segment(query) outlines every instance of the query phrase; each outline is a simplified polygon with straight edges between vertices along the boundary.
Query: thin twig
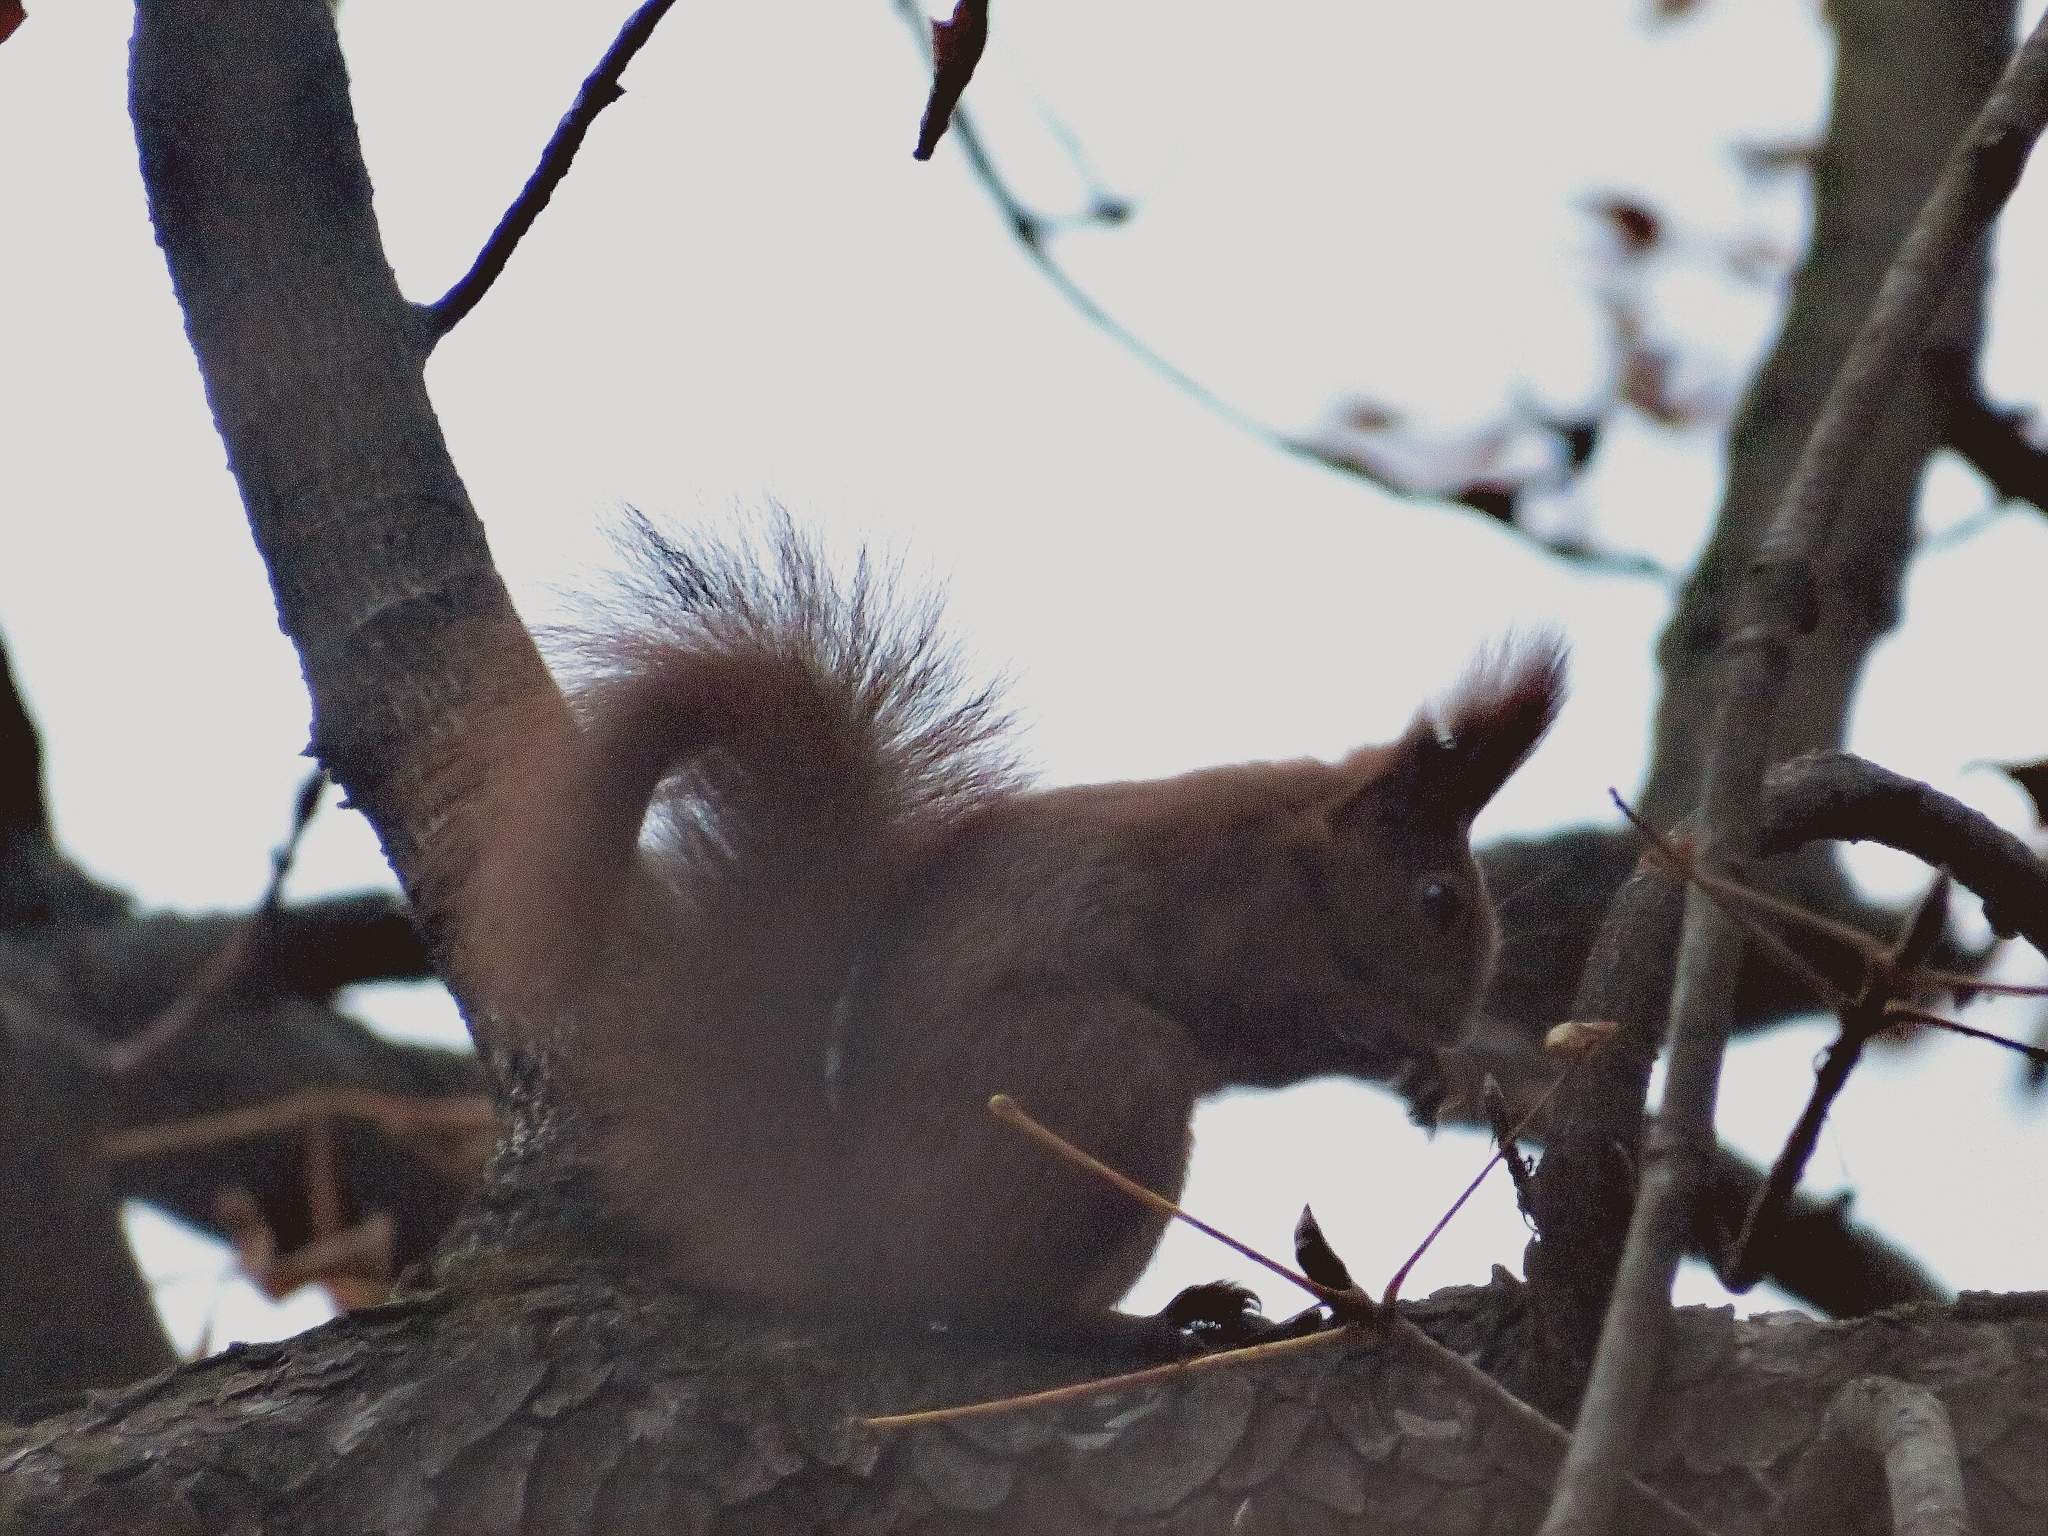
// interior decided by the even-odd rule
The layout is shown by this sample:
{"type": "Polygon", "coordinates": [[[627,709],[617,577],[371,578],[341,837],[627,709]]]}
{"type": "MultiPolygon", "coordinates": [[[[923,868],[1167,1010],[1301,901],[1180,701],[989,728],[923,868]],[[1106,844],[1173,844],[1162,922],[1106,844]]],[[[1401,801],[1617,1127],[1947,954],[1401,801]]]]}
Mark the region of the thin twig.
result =
{"type": "MultiPolygon", "coordinates": [[[[1915,358],[1954,281],[2009,196],[2048,114],[2048,22],[2030,35],[1950,159],[1890,268],[1829,395],[1741,586],[1723,650],[1726,658],[1703,795],[1704,856],[1711,873],[1721,874],[1755,846],[1764,776],[1795,639],[1813,627],[1819,598],[1814,563],[1835,530],[1850,481],[1880,417],[1915,358]]],[[[1620,1488],[1634,1455],[1660,1375],[1673,1281],[1687,1242],[1692,1194],[1714,1153],[1714,1105],[1743,946],[1741,932],[1706,895],[1689,891],[1672,1004],[1663,1110],[1650,1137],[1629,1238],[1572,1447],[1542,1528],[1543,1536],[1599,1536],[1613,1528],[1620,1488]]]]}
{"type": "Polygon", "coordinates": [[[1937,878],[1916,908],[1884,965],[1869,968],[1863,988],[1836,1010],[1841,1029],[1817,1072],[1809,1098],[1748,1212],[1742,1230],[1720,1267],[1726,1288],[1737,1294],[1747,1293],[1765,1273],[1771,1249],[1781,1230],[1794,1195],[1817,1145],[1821,1128],[1870,1040],[1890,1026],[1899,975],[1909,973],[1939,937],[1945,924],[1950,883],[1946,875],[1937,878]]]}
{"type": "Polygon", "coordinates": [[[1104,1181],[1138,1203],[1171,1220],[1179,1220],[1334,1307],[1347,1309],[1353,1314],[1373,1308],[1369,1297],[1329,1287],[1267,1256],[1191,1214],[1172,1201],[1096,1159],[1029,1115],[1009,1095],[998,1093],[989,1100],[988,1111],[996,1120],[1018,1131],[1058,1157],[1104,1181]]]}
{"type": "Polygon", "coordinates": [[[2048,1048],[2031,1044],[1911,1007],[1895,1005],[1888,1012],[1888,1022],[1910,1023],[1993,1044],[2022,1055],[2034,1062],[2048,1064],[2048,1048]]]}
{"type": "MultiPolygon", "coordinates": [[[[973,114],[963,105],[953,109],[947,136],[959,145],[971,175],[996,207],[1023,254],[1062,298],[1087,321],[1149,370],[1218,419],[1273,450],[1365,482],[1403,500],[1415,500],[1418,493],[1357,459],[1319,444],[1314,439],[1284,432],[1241,409],[1181,368],[1113,316],[1053,255],[1049,238],[1065,222],[1039,213],[1025,204],[998,171],[973,114]]],[[[1515,523],[1488,517],[1514,537],[1563,561],[1606,574],[1670,583],[1672,573],[1647,557],[1601,550],[1569,540],[1545,540],[1515,523]]],[[[915,0],[894,0],[895,10],[915,34],[929,64],[932,60],[929,18],[915,0]]],[[[1114,209],[1115,219],[1093,218],[1087,222],[1125,222],[1128,204],[1097,198],[1096,207],[1114,209]]]]}
{"type": "Polygon", "coordinates": [[[1291,1355],[1340,1339],[1364,1336],[1364,1330],[1347,1325],[1313,1334],[1256,1344],[1043,1390],[948,1407],[855,1419],[857,1426],[875,1430],[892,1430],[1061,1405],[1182,1377],[1222,1366],[1239,1366],[1291,1355]]]}
{"type": "Polygon", "coordinates": [[[1690,850],[1653,828],[1610,786],[1609,797],[1647,842],[1653,858],[1674,876],[1711,899],[1729,921],[1740,928],[1746,938],[1767,949],[1780,964],[1800,978],[1815,995],[1833,1009],[1849,1001],[1842,988],[1815,967],[1774,932],[1752,919],[1744,908],[1752,905],[1821,933],[1864,955],[1872,942],[1866,934],[1763,891],[1708,873],[1690,850]]]}
{"type": "MultiPolygon", "coordinates": [[[[1506,1443],[1500,1453],[1525,1454],[1546,1465],[1560,1459],[1568,1446],[1565,1431],[1458,1352],[1446,1347],[1389,1307],[1320,1333],[1251,1346],[1044,1391],[948,1408],[855,1420],[867,1428],[898,1428],[1008,1412],[1095,1397],[1105,1392],[1145,1384],[1201,1370],[1249,1364],[1317,1346],[1324,1340],[1345,1337],[1377,1342],[1390,1361],[1404,1355],[1433,1371],[1466,1397],[1488,1405],[1500,1414],[1506,1443]]],[[[1114,1171],[1022,1112],[1005,1094],[991,1099],[990,1113],[1028,1135],[1033,1141],[1152,1210],[1184,1220],[1313,1293],[1353,1306],[1373,1307],[1369,1298],[1325,1288],[1186,1215],[1172,1202],[1114,1171]]],[[[1701,1524],[1632,1476],[1625,1476],[1618,1494],[1642,1531],[1711,1536],[1701,1524]]]]}
{"type": "Polygon", "coordinates": [[[133,1034],[105,1049],[105,1069],[113,1077],[132,1073],[181,1038],[240,981],[259,952],[263,940],[281,902],[282,890],[326,783],[324,771],[316,768],[303,782],[295,799],[294,817],[287,839],[271,854],[271,873],[259,906],[242,920],[181,992],[154,1019],[133,1034]]]}
{"type": "Polygon", "coordinates": [[[321,1088],[303,1090],[244,1108],[112,1133],[98,1141],[94,1154],[104,1163],[174,1154],[304,1127],[321,1119],[346,1119],[370,1123],[398,1140],[471,1140],[495,1130],[495,1110],[486,1096],[412,1097],[358,1089],[321,1088]]]}
{"type": "Polygon", "coordinates": [[[1531,1165],[1519,1145],[1519,1130],[1511,1118],[1505,1095],[1497,1079],[1488,1073],[1482,1085],[1482,1105],[1502,1160],[1506,1163],[1515,1192],[1518,1208],[1526,1221],[1534,1222],[1534,1208],[1531,1187],[1531,1165]]]}
{"type": "Polygon", "coordinates": [[[422,307],[430,339],[439,340],[472,311],[505,268],[517,244],[531,228],[568,171],[592,123],[603,110],[626,94],[619,82],[626,67],[650,37],[675,0],[647,0],[628,19],[593,71],[586,77],[571,108],[559,122],[537,166],[484,245],[469,270],[438,301],[422,307]]]}
{"type": "MultiPolygon", "coordinates": [[[[1593,1059],[1607,1043],[1604,1038],[1590,1050],[1570,1063],[1537,1100],[1520,1122],[1510,1127],[1505,1138],[1499,1138],[1491,1156],[1390,1279],[1381,1299],[1381,1308],[1390,1311],[1399,1299],[1400,1290],[1406,1279],[1428,1250],[1477,1191],[1494,1168],[1504,1160],[1519,1139],[1544,1113],[1552,1101],[1585,1061],[1593,1059]]],[[[1517,1187],[1518,1201],[1526,1185],[1526,1169],[1517,1187]]]]}

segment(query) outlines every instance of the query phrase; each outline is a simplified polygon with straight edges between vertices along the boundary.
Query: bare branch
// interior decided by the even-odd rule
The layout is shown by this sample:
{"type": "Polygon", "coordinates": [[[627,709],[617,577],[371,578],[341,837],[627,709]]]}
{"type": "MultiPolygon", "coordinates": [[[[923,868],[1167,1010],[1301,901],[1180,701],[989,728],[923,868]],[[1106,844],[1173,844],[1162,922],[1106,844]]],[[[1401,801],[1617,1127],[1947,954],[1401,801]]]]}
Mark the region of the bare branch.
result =
{"type": "Polygon", "coordinates": [[[1783,852],[1815,839],[1876,842],[1913,855],[1934,868],[1944,868],[1983,900],[1987,922],[2002,936],[2021,936],[2048,956],[2048,867],[2025,843],[1965,804],[1928,786],[1845,752],[1811,753],[1773,768],[1767,776],[1757,851],[1765,855],[1783,852]]]}
{"type": "Polygon", "coordinates": [[[1521,1150],[1518,1139],[1519,1129],[1512,1119],[1505,1095],[1497,1080],[1490,1075],[1484,1081],[1482,1102],[1500,1157],[1507,1167],[1515,1191],[1518,1209],[1533,1224],[1535,1217],[1530,1181],[1532,1174],[1530,1162],[1521,1150]]]}
{"type": "Polygon", "coordinates": [[[432,341],[445,335],[474,309],[504,269],[518,243],[532,227],[568,171],[592,123],[603,110],[625,94],[619,80],[628,64],[644,45],[675,0],[647,0],[629,18],[580,89],[574,103],[560,121],[537,166],[484,245],[469,270],[438,300],[421,308],[432,341]]]}
{"type": "Polygon", "coordinates": [[[278,909],[265,926],[250,970],[268,985],[309,998],[327,998],[345,986],[376,981],[425,979],[435,975],[424,944],[403,901],[392,892],[368,891],[278,909]]]}
{"type": "Polygon", "coordinates": [[[1841,1030],[1818,1070],[1809,1098],[1747,1214],[1739,1235],[1721,1267],[1725,1286],[1739,1295],[1752,1288],[1765,1272],[1769,1250],[1775,1245],[1794,1193],[1814,1152],[1823,1123],[1870,1040],[1891,1025],[1896,974],[1921,962],[1941,932],[1946,916],[1950,881],[1945,874],[1935,880],[1882,967],[1872,968],[1861,991],[1838,1008],[1841,1030]]]}
{"type": "Polygon", "coordinates": [[[1972,1530],[1956,1445],[1946,1410],[1929,1390],[1888,1377],[1864,1377],[1845,1384],[1832,1400],[1818,1436],[1807,1448],[1766,1528],[1771,1536],[1971,1536],[1972,1530]]]}
{"type": "MultiPolygon", "coordinates": [[[[1052,255],[1051,237],[1063,223],[1028,207],[996,167],[974,116],[964,107],[956,107],[950,115],[948,134],[959,145],[972,176],[994,204],[1025,257],[1080,316],[1169,385],[1230,426],[1275,450],[1365,482],[1403,500],[1439,500],[1462,506],[1499,525],[1521,541],[1556,558],[1606,574],[1670,582],[1671,572],[1647,556],[1597,549],[1575,538],[1544,539],[1528,531],[1475,488],[1447,497],[1430,496],[1390,476],[1360,456],[1310,435],[1287,433],[1237,407],[1177,365],[1117,319],[1052,255]]],[[[929,62],[933,59],[928,19],[915,0],[894,0],[896,11],[917,36],[929,62]]],[[[1121,200],[1097,200],[1091,222],[1122,223],[1130,211],[1121,200]]],[[[1554,424],[1567,433],[1572,424],[1554,424]]]]}
{"type": "Polygon", "coordinates": [[[2022,501],[2048,513],[2048,452],[2032,441],[2025,430],[2030,412],[1999,410],[1986,400],[1976,379],[1972,359],[1955,348],[1932,348],[1922,363],[1943,412],[1945,444],[1972,465],[2003,501],[2022,501]]]}
{"type": "Polygon", "coordinates": [[[263,936],[280,903],[283,884],[295,860],[301,840],[315,813],[327,779],[323,770],[316,768],[302,784],[296,798],[293,821],[286,840],[271,854],[272,871],[263,898],[193,978],[190,984],[146,1026],[106,1050],[106,1069],[116,1077],[133,1072],[177,1040],[227,996],[248,971],[262,947],[263,936]]]}
{"type": "Polygon", "coordinates": [[[18,838],[49,842],[51,831],[43,777],[43,758],[39,734],[22,698],[4,647],[0,647],[0,848],[9,848],[18,838]]]}
{"type": "MultiPolygon", "coordinates": [[[[1896,258],[1831,392],[1739,593],[1738,620],[1723,643],[1727,659],[1706,774],[1702,858],[1711,871],[1730,871],[1754,846],[1763,786],[1793,642],[1817,622],[1816,563],[1837,523],[1858,455],[1899,382],[1911,368],[1952,283],[2010,194],[2048,114],[2048,23],[2029,37],[1950,160],[1896,258]]],[[[1573,1445],[1543,1528],[1544,1536],[1596,1536],[1612,1527],[1617,1498],[1659,1377],[1672,1280],[1686,1245],[1691,1194],[1713,1158],[1715,1101],[1732,1000],[1742,956],[1741,932],[1703,894],[1689,893],[1674,987],[1663,1112],[1645,1149],[1645,1165],[1629,1238],[1573,1445]]]]}
{"type": "MultiPolygon", "coordinates": [[[[1795,1190],[1780,1221],[1777,1238],[1766,1259],[1765,1278],[1782,1290],[1838,1318],[1858,1317],[1903,1304],[1947,1302],[1952,1296],[1917,1261],[1851,1219],[1852,1199],[1845,1193],[1818,1199],[1795,1190]]],[[[1759,1197],[1767,1172],[1726,1147],[1720,1147],[1696,1201],[1691,1253],[1714,1263],[1759,1197]]]]}

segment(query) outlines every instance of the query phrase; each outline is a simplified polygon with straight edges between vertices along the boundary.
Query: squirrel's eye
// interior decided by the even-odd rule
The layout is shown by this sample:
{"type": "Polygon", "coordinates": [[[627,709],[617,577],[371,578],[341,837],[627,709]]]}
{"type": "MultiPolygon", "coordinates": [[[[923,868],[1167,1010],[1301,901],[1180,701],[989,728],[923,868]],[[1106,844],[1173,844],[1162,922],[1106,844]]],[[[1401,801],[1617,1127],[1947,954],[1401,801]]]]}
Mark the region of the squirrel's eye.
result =
{"type": "Polygon", "coordinates": [[[1464,899],[1454,887],[1441,879],[1425,878],[1416,887],[1416,903],[1425,921],[1439,932],[1449,932],[1459,921],[1465,909],[1464,899]]]}

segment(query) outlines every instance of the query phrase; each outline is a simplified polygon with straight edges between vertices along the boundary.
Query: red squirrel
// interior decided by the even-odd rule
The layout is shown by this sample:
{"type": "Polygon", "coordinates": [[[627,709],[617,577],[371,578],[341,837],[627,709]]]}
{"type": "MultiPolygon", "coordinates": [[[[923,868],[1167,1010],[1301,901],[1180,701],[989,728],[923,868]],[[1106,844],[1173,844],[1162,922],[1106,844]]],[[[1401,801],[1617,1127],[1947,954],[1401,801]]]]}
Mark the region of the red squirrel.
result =
{"type": "Polygon", "coordinates": [[[575,1090],[598,1124],[599,1172],[610,1206],[654,1242],[652,1266],[673,1278],[834,1315],[1057,1325],[1104,1314],[1142,1271],[1161,1236],[1162,1219],[1050,1158],[986,1112],[999,1091],[1087,1151],[1169,1198],[1182,1189],[1196,1101],[1229,1085],[1282,1085],[1329,1073],[1389,1079],[1458,1040],[1491,966],[1495,924],[1467,840],[1471,820],[1546,732],[1563,695],[1562,646],[1542,638],[1485,663],[1396,741],[1342,758],[1212,768],[1158,781],[1031,789],[1010,763],[995,695],[963,689],[929,601],[905,603],[865,561],[843,582],[785,519],[757,547],[676,544],[642,525],[635,592],[580,652],[572,718],[554,697],[505,705],[439,870],[460,895],[456,969],[502,1018],[555,1021],[575,1090]]]}

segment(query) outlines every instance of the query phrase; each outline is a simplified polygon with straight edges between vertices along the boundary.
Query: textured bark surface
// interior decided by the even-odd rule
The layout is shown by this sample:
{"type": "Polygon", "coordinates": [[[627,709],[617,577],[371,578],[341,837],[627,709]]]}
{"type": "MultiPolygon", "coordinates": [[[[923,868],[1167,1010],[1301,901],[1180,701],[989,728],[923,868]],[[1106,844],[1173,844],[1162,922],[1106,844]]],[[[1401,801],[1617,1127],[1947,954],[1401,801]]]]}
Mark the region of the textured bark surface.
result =
{"type": "MultiPolygon", "coordinates": [[[[284,1346],[257,1346],[163,1375],[0,1439],[12,1528],[35,1536],[113,1532],[493,1533],[1014,1532],[1038,1536],[1242,1532],[1507,1534],[1534,1528],[1554,1464],[1541,1449],[1417,1360],[1341,1339],[1284,1363],[1225,1368],[1067,1406],[880,1434],[852,1424],[857,1415],[961,1401],[1077,1378],[1102,1361],[983,1348],[820,1339],[683,1295],[644,1299],[573,1279],[506,1293],[446,1294],[345,1319],[284,1346]]],[[[1665,1394],[1644,1443],[1644,1477],[1725,1536],[1758,1531],[1839,1388],[1877,1372],[1930,1388],[1952,1420],[1972,1512],[1984,1536],[2048,1528],[2048,1481],[2038,1449],[2048,1402],[2048,1298],[2015,1296],[1833,1324],[1785,1314],[1737,1322],[1724,1310],[1680,1313],[1665,1394]]],[[[1519,1328],[1520,1287],[1446,1293],[1410,1310],[1431,1333],[1486,1360],[1519,1328]]]]}

